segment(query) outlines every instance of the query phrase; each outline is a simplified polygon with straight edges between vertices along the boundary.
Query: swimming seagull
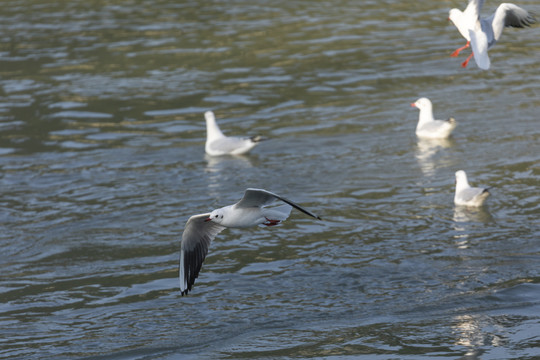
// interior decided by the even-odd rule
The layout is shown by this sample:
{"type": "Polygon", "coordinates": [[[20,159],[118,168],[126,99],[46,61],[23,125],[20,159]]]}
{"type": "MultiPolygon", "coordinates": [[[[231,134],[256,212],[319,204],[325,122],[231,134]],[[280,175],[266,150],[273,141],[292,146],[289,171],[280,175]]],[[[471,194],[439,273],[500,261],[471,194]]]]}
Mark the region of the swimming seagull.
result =
{"type": "Polygon", "coordinates": [[[285,198],[268,191],[261,189],[247,188],[243,197],[238,203],[214,210],[210,213],[195,215],[189,218],[185,226],[181,242],[179,273],[181,295],[187,295],[197,278],[203,262],[208,252],[208,248],[212,240],[222,231],[227,228],[243,228],[259,225],[274,226],[287,219],[293,207],[306,214],[322,221],[320,217],[303,208],[297,204],[285,198]],[[277,200],[284,202],[281,206],[270,208],[264,208],[277,200]]]}
{"type": "Polygon", "coordinates": [[[250,137],[227,137],[223,134],[218,126],[213,111],[208,111],[203,115],[205,116],[207,132],[207,138],[205,146],[205,150],[208,155],[217,156],[230,154],[231,155],[238,155],[245,154],[258,144],[263,138],[259,136],[250,137]]]}
{"type": "Polygon", "coordinates": [[[460,170],[455,173],[456,187],[454,201],[455,205],[476,206],[481,206],[485,201],[490,194],[487,188],[471,187],[468,182],[466,173],[462,170],[460,170]]]}
{"type": "Polygon", "coordinates": [[[523,28],[536,22],[535,17],[522,8],[510,3],[504,3],[500,4],[494,14],[488,18],[480,19],[480,12],[485,0],[469,0],[467,7],[463,12],[458,9],[451,9],[449,13],[449,18],[457,28],[461,34],[467,41],[466,45],[455,50],[450,56],[457,57],[460,52],[472,45],[472,54],[462,63],[462,67],[466,67],[473,54],[479,68],[486,70],[490,68],[490,61],[488,55],[488,50],[500,39],[504,27],[512,27],[523,28]]]}
{"type": "Polygon", "coordinates": [[[435,120],[433,116],[432,103],[428,98],[423,97],[418,99],[418,100],[410,105],[419,109],[419,120],[416,129],[416,136],[423,138],[447,138],[458,124],[452,116],[447,120],[435,120]]]}

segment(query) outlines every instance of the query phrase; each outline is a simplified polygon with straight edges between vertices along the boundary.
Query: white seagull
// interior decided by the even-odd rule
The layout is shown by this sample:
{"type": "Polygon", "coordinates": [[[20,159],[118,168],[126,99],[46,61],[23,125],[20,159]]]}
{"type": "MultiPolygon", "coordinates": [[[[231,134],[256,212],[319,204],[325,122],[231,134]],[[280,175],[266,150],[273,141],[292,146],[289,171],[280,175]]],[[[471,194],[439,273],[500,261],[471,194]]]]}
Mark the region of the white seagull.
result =
{"type": "Polygon", "coordinates": [[[419,120],[416,129],[416,136],[423,138],[445,138],[449,137],[451,133],[457,125],[455,119],[451,117],[447,120],[435,120],[433,116],[432,103],[428,98],[423,97],[418,99],[418,100],[410,105],[419,109],[419,120]]]}
{"type": "Polygon", "coordinates": [[[213,156],[230,155],[238,155],[245,154],[258,144],[263,138],[259,136],[249,137],[227,137],[223,134],[218,126],[213,111],[207,111],[204,115],[206,120],[207,136],[205,147],[206,154],[213,156]]]}
{"type": "Polygon", "coordinates": [[[468,182],[466,173],[462,170],[460,170],[455,173],[456,187],[454,201],[455,205],[474,206],[478,207],[482,205],[490,194],[487,188],[471,187],[468,182]]]}
{"type": "Polygon", "coordinates": [[[494,14],[487,18],[480,19],[480,12],[485,0],[469,0],[467,7],[463,12],[455,8],[450,10],[449,14],[449,18],[457,28],[461,34],[467,41],[466,45],[455,50],[450,56],[457,57],[460,51],[472,45],[472,54],[461,64],[465,68],[473,55],[479,68],[486,70],[490,68],[490,61],[488,55],[488,50],[500,39],[504,27],[512,27],[523,28],[536,22],[536,20],[530,13],[514,4],[508,3],[504,3],[500,4],[494,14]]]}
{"type": "Polygon", "coordinates": [[[288,217],[293,207],[310,216],[320,220],[321,218],[291,201],[271,192],[261,189],[247,188],[243,197],[238,203],[214,210],[210,213],[195,215],[189,218],[185,226],[181,242],[179,273],[181,295],[187,295],[197,278],[203,262],[208,252],[208,248],[212,240],[223,230],[230,227],[235,228],[242,228],[260,225],[273,226],[277,225],[288,217]],[[264,208],[278,200],[287,203],[277,207],[269,208],[264,208]]]}

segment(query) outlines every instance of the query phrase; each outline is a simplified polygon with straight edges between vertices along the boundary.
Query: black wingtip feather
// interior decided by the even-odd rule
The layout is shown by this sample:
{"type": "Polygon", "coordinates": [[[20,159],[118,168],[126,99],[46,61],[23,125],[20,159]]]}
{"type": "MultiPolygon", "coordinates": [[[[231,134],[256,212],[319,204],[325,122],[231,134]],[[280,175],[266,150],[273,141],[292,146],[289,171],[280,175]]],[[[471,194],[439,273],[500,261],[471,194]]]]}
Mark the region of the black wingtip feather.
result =
{"type": "Polygon", "coordinates": [[[185,253],[186,259],[184,266],[185,278],[186,276],[187,289],[181,292],[181,296],[187,295],[189,291],[191,291],[196,279],[197,279],[199,274],[202,267],[203,262],[208,252],[208,246],[203,242],[199,242],[196,246],[192,251],[185,253]]]}

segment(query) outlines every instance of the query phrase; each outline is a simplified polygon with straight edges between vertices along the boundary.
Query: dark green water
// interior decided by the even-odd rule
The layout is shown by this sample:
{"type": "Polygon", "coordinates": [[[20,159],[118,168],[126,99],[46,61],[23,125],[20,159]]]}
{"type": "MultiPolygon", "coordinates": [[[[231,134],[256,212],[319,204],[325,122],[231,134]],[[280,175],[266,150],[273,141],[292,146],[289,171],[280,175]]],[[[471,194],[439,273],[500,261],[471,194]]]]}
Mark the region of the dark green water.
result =
{"type": "MultiPolygon", "coordinates": [[[[210,359],[267,358],[374,359],[526,359],[540,356],[540,208],[539,183],[540,29],[508,30],[490,53],[492,68],[488,71],[459,67],[467,53],[456,59],[448,55],[465,42],[446,18],[450,7],[464,7],[464,1],[419,2],[382,1],[259,1],[107,2],[77,1],[2,1],[0,15],[0,357],[54,359],[210,359]],[[185,221],[192,215],[237,202],[247,187],[263,187],[299,202],[326,220],[318,223],[295,211],[281,227],[223,231],[215,240],[191,295],[180,297],[177,275],[179,243],[185,221]],[[212,108],[225,134],[263,135],[270,138],[244,157],[207,158],[204,154],[205,127],[202,113],[212,108]],[[459,125],[450,141],[419,142],[414,134],[418,113],[408,105],[422,95],[432,99],[437,118],[455,117],[459,125]],[[466,170],[473,185],[493,186],[487,208],[466,211],[453,208],[454,171],[466,170]]],[[[540,14],[538,2],[525,0],[518,4],[540,14]]],[[[496,4],[487,3],[484,14],[492,13],[496,4]]]]}

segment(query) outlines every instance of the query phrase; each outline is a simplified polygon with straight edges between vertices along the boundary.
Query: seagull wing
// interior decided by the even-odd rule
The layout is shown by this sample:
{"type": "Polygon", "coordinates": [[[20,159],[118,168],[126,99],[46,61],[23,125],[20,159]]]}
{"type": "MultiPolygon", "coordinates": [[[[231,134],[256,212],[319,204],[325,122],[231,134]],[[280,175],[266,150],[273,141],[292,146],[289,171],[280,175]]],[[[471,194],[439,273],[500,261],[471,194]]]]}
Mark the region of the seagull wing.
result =
{"type": "Polygon", "coordinates": [[[477,25],[481,8],[483,6],[484,0],[469,0],[468,4],[466,8],[463,12],[457,11],[452,20],[454,24],[457,28],[460,33],[467,41],[471,41],[469,33],[469,29],[474,29],[477,25]]]}
{"type": "Polygon", "coordinates": [[[453,127],[453,125],[454,121],[446,120],[433,120],[433,121],[426,123],[419,129],[424,132],[436,133],[441,131],[445,131],[451,127],[453,127]]]}
{"type": "Polygon", "coordinates": [[[487,34],[481,30],[477,31],[469,30],[471,45],[475,60],[479,68],[485,70],[489,69],[490,65],[490,60],[488,54],[488,41],[487,34]]]}
{"type": "Polygon", "coordinates": [[[292,201],[271,192],[261,189],[248,188],[245,192],[243,198],[237,203],[233,206],[238,207],[248,208],[246,207],[262,207],[266,205],[272,204],[276,199],[284,202],[295,208],[300,211],[308,215],[317,219],[322,220],[319,216],[316,215],[297,204],[292,201]]]}
{"type": "Polygon", "coordinates": [[[460,199],[466,202],[472,201],[475,197],[479,196],[488,190],[484,188],[472,187],[462,190],[458,195],[460,199]]]}
{"type": "Polygon", "coordinates": [[[209,213],[191,216],[186,223],[182,237],[180,255],[179,274],[181,295],[187,295],[199,274],[202,264],[208,252],[208,248],[211,242],[225,227],[211,221],[204,221],[211,214],[209,213]]]}
{"type": "Polygon", "coordinates": [[[493,30],[495,41],[498,41],[501,36],[504,27],[512,27],[523,28],[535,23],[536,19],[528,11],[513,4],[507,3],[502,3],[497,9],[494,14],[490,18],[493,30]]]}
{"type": "Polygon", "coordinates": [[[485,0],[469,0],[469,2],[465,10],[464,11],[465,16],[469,19],[473,19],[475,20],[479,19],[480,15],[480,12],[483,6],[485,0]]]}
{"type": "Polygon", "coordinates": [[[233,137],[223,137],[218,139],[211,141],[208,146],[210,151],[218,153],[229,154],[240,149],[250,146],[252,142],[250,138],[233,137]]]}

